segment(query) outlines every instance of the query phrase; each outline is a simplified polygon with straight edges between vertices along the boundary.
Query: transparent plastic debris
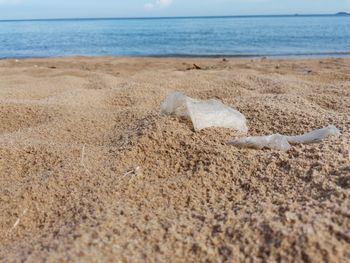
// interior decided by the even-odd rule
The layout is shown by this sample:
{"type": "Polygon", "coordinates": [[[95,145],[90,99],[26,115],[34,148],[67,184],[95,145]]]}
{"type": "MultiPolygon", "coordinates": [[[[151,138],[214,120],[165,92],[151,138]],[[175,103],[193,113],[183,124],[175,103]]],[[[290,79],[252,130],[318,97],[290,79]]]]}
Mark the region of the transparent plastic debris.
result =
{"type": "Polygon", "coordinates": [[[286,136],[278,134],[274,134],[269,136],[262,136],[246,137],[237,139],[229,142],[229,144],[241,147],[245,147],[261,149],[266,148],[282,151],[287,151],[291,148],[291,144],[306,144],[319,142],[327,138],[332,136],[339,137],[341,134],[339,130],[335,126],[331,125],[331,126],[310,132],[303,135],[297,136],[286,136]]]}
{"type": "Polygon", "coordinates": [[[173,92],[166,98],[161,107],[162,114],[163,113],[180,117],[187,117],[192,121],[195,132],[207,128],[212,127],[233,128],[245,134],[248,130],[245,116],[238,111],[225,105],[220,100],[212,99],[205,101],[197,100],[189,97],[179,92],[173,92]]]}
{"type": "Polygon", "coordinates": [[[267,148],[275,150],[286,151],[288,151],[291,147],[291,146],[285,136],[278,134],[272,134],[274,135],[266,136],[256,136],[240,138],[229,142],[229,144],[236,146],[243,147],[260,149],[267,148]]]}
{"type": "Polygon", "coordinates": [[[186,108],[186,102],[188,97],[183,94],[179,92],[173,92],[167,97],[161,106],[161,110],[163,114],[164,113],[168,115],[172,115],[173,114],[180,117],[184,117],[188,116],[188,112],[186,108]]]}
{"type": "Polygon", "coordinates": [[[333,136],[338,138],[341,134],[340,130],[333,125],[330,125],[330,126],[317,130],[298,136],[286,136],[287,139],[289,143],[294,144],[302,143],[305,144],[312,143],[316,143],[321,141],[327,138],[333,136]]]}

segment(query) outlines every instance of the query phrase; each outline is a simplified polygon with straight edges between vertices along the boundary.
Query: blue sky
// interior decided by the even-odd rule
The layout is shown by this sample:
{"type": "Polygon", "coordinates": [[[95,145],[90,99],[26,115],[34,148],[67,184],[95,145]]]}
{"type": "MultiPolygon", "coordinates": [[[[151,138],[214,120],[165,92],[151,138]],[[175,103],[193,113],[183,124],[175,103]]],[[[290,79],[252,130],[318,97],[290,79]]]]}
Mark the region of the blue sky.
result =
{"type": "Polygon", "coordinates": [[[341,11],[350,12],[350,0],[96,0],[0,0],[0,20],[7,19],[55,18],[107,17],[134,17],[157,16],[199,16],[222,15],[244,15],[267,14],[291,14],[298,13],[302,14],[319,13],[335,13],[341,11]]]}

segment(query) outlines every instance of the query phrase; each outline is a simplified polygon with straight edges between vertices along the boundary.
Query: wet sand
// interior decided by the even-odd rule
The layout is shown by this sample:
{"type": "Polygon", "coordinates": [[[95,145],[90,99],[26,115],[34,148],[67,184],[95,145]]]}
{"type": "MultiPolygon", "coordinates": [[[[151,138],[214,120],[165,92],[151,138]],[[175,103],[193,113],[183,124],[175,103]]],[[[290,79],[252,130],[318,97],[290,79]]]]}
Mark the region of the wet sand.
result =
{"type": "Polygon", "coordinates": [[[202,262],[347,262],[350,255],[350,59],[280,60],[163,59],[143,58],[80,58],[13,60],[0,60],[0,258],[1,262],[202,262]],[[201,99],[216,98],[237,109],[247,117],[250,135],[265,135],[273,133],[295,135],[334,124],[343,132],[341,138],[331,138],[317,144],[295,146],[287,153],[270,150],[241,149],[225,144],[238,133],[229,129],[207,129],[196,133],[188,121],[159,114],[160,105],[167,95],[176,89],[190,96],[201,99]],[[192,69],[194,64],[200,66],[201,70],[192,69]]]}

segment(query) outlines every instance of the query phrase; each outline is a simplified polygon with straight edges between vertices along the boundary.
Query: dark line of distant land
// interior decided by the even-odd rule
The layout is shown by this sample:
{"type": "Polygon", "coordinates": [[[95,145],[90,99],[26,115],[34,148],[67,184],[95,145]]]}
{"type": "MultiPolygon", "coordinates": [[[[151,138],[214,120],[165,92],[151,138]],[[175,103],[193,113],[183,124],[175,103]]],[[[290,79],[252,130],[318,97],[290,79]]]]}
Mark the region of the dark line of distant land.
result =
{"type": "Polygon", "coordinates": [[[260,18],[283,17],[316,17],[339,16],[350,16],[350,13],[342,12],[334,14],[292,14],[270,15],[237,15],[215,16],[183,16],[161,17],[116,17],[94,18],[50,18],[44,19],[46,18],[38,19],[0,19],[0,22],[12,22],[45,21],[83,21],[106,20],[151,20],[174,19],[214,19],[223,18],[221,19],[230,18],[260,18]]]}

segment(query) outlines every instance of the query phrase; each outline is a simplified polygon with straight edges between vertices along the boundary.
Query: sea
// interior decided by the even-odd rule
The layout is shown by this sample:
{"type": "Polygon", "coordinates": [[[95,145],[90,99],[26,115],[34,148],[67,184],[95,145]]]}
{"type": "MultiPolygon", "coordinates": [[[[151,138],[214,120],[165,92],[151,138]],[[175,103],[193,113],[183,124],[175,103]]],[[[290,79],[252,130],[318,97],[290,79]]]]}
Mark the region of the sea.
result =
{"type": "Polygon", "coordinates": [[[131,56],[154,57],[259,57],[263,56],[274,57],[350,57],[350,16],[326,15],[290,15],[288,16],[244,16],[222,17],[192,17],[168,18],[70,19],[0,21],[0,58],[62,57],[67,56],[131,56]]]}

